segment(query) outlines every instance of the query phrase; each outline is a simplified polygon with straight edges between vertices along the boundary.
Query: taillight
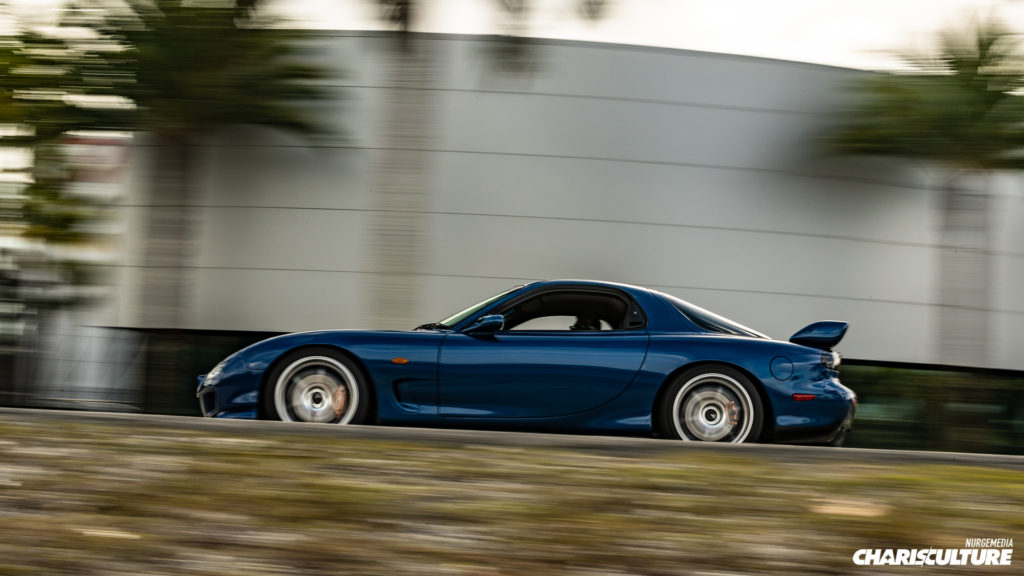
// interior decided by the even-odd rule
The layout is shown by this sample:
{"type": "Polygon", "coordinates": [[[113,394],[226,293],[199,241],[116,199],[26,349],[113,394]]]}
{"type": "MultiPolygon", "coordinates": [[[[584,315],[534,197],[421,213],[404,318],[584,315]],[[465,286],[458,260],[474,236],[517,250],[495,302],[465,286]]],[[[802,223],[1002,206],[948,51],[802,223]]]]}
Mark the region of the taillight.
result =
{"type": "Polygon", "coordinates": [[[841,356],[837,352],[831,351],[823,351],[821,360],[824,366],[829,369],[832,370],[836,369],[841,363],[841,356]]]}

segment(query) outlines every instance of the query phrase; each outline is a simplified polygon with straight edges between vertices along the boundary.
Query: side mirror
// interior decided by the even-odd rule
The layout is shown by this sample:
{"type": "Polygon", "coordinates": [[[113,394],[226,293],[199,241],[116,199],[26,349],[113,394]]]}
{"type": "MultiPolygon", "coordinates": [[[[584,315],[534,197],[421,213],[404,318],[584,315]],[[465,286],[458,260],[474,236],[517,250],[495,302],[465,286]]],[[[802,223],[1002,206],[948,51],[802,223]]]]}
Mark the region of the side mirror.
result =
{"type": "Polygon", "coordinates": [[[502,329],[504,325],[504,317],[501,315],[488,315],[480,318],[463,331],[467,334],[492,334],[502,329]]]}

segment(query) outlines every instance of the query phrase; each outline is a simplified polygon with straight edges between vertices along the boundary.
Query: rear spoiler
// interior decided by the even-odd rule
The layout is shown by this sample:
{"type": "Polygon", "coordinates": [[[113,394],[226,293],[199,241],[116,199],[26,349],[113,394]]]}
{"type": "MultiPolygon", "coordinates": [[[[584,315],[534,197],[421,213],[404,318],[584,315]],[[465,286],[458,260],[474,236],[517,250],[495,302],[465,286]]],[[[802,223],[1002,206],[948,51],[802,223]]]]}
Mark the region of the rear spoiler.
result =
{"type": "Polygon", "coordinates": [[[848,323],[839,321],[823,321],[813,323],[796,332],[789,341],[793,343],[827,351],[830,350],[842,340],[848,328],[848,323]]]}

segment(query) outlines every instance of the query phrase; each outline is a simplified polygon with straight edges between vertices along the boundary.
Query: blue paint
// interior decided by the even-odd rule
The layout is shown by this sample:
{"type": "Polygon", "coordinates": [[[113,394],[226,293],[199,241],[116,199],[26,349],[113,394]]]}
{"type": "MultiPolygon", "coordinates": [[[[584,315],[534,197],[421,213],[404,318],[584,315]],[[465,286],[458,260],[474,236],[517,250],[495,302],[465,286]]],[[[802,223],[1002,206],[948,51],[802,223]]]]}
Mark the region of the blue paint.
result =
{"type": "Polygon", "coordinates": [[[796,333],[790,338],[790,342],[806,346],[817,348],[824,350],[830,350],[843,338],[848,328],[847,322],[829,321],[822,321],[814,323],[803,328],[796,333]]]}
{"type": "Polygon", "coordinates": [[[375,400],[374,421],[384,424],[470,427],[643,435],[652,434],[658,394],[680,370],[706,363],[732,366],[747,375],[761,392],[766,411],[766,439],[802,440],[829,437],[851,423],[855,394],[840,384],[837,373],[823,366],[821,348],[834,346],[846,331],[846,323],[830,322],[812,324],[793,336],[802,343],[776,341],[734,323],[667,296],[636,286],[590,281],[537,282],[506,293],[449,325],[411,331],[368,331],[338,330],[290,334],[259,342],[225,359],[215,380],[200,380],[198,394],[206,417],[261,418],[260,396],[269,393],[265,378],[282,355],[306,346],[333,346],[354,358],[368,378],[375,400]],[[583,291],[616,298],[628,312],[619,327],[597,331],[509,330],[490,319],[486,330],[470,329],[486,316],[509,315],[535,297],[583,291]],[[814,401],[795,402],[793,393],[816,394],[814,401]],[[404,365],[391,362],[397,356],[409,360],[404,365]]]}

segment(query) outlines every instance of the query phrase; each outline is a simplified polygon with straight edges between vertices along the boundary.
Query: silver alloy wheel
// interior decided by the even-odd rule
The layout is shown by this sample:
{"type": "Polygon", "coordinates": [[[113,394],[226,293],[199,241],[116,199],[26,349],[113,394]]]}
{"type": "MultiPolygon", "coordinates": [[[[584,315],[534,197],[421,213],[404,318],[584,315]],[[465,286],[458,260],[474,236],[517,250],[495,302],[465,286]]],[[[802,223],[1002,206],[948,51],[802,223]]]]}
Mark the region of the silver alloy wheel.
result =
{"type": "Polygon", "coordinates": [[[347,424],[352,420],[358,408],[360,399],[355,377],[350,369],[336,359],[324,356],[309,356],[300,359],[287,366],[277,381],[274,390],[274,400],[277,413],[282,421],[347,424]]]}
{"type": "Polygon", "coordinates": [[[750,435],[754,416],[751,398],[743,385],[730,376],[718,373],[705,373],[694,377],[683,385],[675,396],[672,407],[672,423],[678,436],[683,440],[702,441],[724,441],[736,443],[743,442],[750,435]]]}

